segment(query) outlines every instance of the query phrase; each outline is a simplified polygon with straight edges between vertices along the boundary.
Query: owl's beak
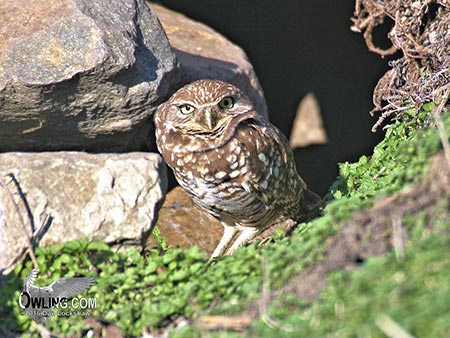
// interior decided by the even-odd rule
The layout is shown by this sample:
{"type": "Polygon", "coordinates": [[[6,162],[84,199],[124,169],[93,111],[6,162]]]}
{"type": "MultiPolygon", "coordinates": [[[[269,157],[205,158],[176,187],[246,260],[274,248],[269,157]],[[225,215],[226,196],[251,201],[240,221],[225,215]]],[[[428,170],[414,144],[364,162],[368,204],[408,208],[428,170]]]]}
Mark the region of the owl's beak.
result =
{"type": "Polygon", "coordinates": [[[202,112],[198,114],[198,121],[199,125],[201,125],[205,132],[213,132],[220,128],[224,120],[225,116],[222,112],[212,109],[208,107],[209,108],[205,108],[202,112]]]}

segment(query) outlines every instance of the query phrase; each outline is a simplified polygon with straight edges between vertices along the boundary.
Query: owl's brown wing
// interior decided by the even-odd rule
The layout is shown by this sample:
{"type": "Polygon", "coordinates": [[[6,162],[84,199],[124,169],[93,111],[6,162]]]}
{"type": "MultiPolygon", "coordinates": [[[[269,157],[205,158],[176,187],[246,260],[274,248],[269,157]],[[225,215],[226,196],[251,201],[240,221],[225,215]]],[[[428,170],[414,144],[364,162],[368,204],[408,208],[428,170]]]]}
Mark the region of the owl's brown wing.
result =
{"type": "Polygon", "coordinates": [[[284,135],[274,126],[262,118],[255,118],[243,122],[237,129],[236,137],[244,144],[249,154],[247,161],[249,168],[250,179],[246,182],[248,189],[254,193],[268,208],[275,208],[288,211],[289,208],[296,203],[300,203],[301,197],[306,185],[297,173],[293,154],[284,135]]]}

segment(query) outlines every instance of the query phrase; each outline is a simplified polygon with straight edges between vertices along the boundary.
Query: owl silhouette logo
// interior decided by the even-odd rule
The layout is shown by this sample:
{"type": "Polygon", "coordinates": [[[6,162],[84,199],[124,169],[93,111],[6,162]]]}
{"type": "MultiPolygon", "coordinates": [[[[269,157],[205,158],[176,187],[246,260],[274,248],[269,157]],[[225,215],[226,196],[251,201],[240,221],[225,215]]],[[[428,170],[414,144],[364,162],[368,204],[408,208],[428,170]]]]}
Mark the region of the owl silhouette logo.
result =
{"type": "Polygon", "coordinates": [[[41,323],[48,319],[53,313],[53,308],[60,308],[65,309],[70,305],[74,308],[88,308],[96,307],[96,299],[75,298],[69,301],[69,297],[76,295],[91,287],[95,282],[94,277],[65,277],[57,279],[47,286],[41,287],[34,285],[37,276],[37,272],[34,268],[25,279],[22,293],[19,298],[19,306],[38,323],[41,323]]]}

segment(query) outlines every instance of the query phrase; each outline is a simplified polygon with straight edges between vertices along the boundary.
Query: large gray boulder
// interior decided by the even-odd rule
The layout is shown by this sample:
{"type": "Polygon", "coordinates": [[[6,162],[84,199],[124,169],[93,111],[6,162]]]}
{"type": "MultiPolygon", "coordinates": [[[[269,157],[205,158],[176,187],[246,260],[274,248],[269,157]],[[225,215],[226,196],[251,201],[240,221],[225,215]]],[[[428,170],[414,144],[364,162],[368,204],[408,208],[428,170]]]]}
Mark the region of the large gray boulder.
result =
{"type": "Polygon", "coordinates": [[[118,246],[143,246],[153,227],[166,190],[166,168],[159,154],[145,153],[111,154],[98,154],[94,155],[81,152],[47,152],[45,153],[8,153],[0,154],[0,270],[13,262],[26,248],[33,233],[40,232],[36,239],[41,247],[84,237],[118,246]]]}
{"type": "Polygon", "coordinates": [[[148,120],[158,104],[170,94],[174,83],[178,83],[178,73],[177,62],[158,19],[141,0],[61,0],[55,1],[36,0],[32,1],[3,1],[0,10],[0,151],[86,150],[93,151],[127,151],[140,149],[150,130],[148,120]]]}

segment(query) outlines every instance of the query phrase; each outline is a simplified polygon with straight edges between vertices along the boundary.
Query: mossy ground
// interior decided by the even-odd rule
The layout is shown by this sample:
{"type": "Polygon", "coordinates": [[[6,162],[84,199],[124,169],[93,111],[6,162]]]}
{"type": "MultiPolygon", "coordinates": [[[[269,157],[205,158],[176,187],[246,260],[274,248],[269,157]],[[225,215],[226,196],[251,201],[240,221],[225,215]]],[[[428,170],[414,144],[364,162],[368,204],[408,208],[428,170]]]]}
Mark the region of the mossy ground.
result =
{"type": "MultiPolygon", "coordinates": [[[[441,337],[450,335],[450,221],[448,217],[448,200],[437,204],[432,217],[428,214],[421,217],[403,217],[402,223],[408,230],[408,244],[401,260],[393,251],[385,255],[368,259],[359,268],[352,271],[335,271],[327,277],[328,285],[314,302],[299,300],[295,295],[282,293],[271,303],[269,310],[242,333],[220,332],[204,332],[195,322],[195,318],[204,314],[236,315],[247,309],[247,304],[261,297],[261,288],[264,282],[273,289],[281,288],[293,277],[324,258],[327,241],[356,211],[371,207],[379,197],[392,194],[423,180],[433,155],[442,149],[438,132],[432,127],[415,128],[421,124],[420,116],[427,116],[428,111],[423,110],[412,129],[406,122],[396,122],[388,128],[385,139],[375,148],[372,156],[362,156],[357,163],[340,164],[340,175],[326,198],[329,203],[321,217],[299,226],[291,238],[276,237],[273,242],[261,249],[254,245],[241,249],[233,256],[208,263],[208,258],[195,247],[189,250],[166,248],[163,254],[155,250],[142,254],[136,250],[116,254],[107,245],[81,240],[46,248],[37,248],[35,253],[39,264],[39,276],[35,284],[43,286],[62,276],[94,276],[97,284],[82,293],[85,297],[97,297],[97,308],[90,310],[92,317],[100,317],[118,326],[125,335],[138,336],[145,331],[162,329],[179,317],[194,319],[194,324],[171,333],[175,337],[206,336],[218,337],[239,336],[279,336],[282,330],[284,336],[382,337],[383,323],[394,324],[416,336],[441,337]]],[[[21,314],[17,301],[25,278],[32,268],[32,261],[26,261],[4,278],[0,294],[0,332],[17,332],[25,336],[37,334],[36,328],[32,327],[30,318],[21,314]]],[[[88,324],[80,317],[62,318],[53,316],[44,326],[54,334],[78,336],[85,334],[88,324]]],[[[445,118],[446,129],[450,130],[450,115],[445,118]]]]}

